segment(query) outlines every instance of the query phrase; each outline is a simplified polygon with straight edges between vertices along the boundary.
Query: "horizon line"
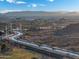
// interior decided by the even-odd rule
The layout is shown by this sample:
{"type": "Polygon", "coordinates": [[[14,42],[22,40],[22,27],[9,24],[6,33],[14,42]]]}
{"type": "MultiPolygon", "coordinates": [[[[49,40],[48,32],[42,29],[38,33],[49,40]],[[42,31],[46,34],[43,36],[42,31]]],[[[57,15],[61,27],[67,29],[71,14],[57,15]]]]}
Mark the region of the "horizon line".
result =
{"type": "Polygon", "coordinates": [[[0,10],[0,13],[4,13],[15,12],[21,12],[25,11],[34,12],[60,12],[64,13],[71,12],[79,12],[79,11],[69,10],[65,11],[67,10],[61,10],[57,11],[59,10],[55,11],[54,10],[52,11],[46,11],[34,10],[0,10]]]}

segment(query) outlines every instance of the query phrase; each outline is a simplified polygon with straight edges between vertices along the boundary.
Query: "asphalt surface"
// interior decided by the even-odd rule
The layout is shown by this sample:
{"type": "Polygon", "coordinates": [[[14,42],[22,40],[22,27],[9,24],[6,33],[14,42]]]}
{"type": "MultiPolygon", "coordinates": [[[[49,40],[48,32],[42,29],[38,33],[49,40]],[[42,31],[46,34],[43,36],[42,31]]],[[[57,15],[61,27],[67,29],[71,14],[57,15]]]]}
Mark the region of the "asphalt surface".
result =
{"type": "Polygon", "coordinates": [[[74,52],[73,52],[63,49],[57,47],[53,47],[51,48],[48,46],[40,46],[33,43],[32,43],[25,41],[17,39],[19,37],[22,35],[23,35],[23,33],[17,32],[14,33],[16,34],[12,34],[4,37],[9,39],[8,40],[12,42],[20,45],[21,46],[25,46],[25,49],[31,50],[36,52],[44,54],[48,56],[61,58],[62,57],[64,56],[72,58],[79,58],[79,54],[74,52]]]}

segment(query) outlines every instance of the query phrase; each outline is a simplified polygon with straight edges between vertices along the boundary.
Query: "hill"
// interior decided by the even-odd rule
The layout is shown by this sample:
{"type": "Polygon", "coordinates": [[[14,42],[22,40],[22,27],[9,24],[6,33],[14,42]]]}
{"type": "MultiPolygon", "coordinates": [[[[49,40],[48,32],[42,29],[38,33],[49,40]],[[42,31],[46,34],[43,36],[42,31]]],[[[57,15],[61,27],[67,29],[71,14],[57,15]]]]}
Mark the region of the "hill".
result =
{"type": "Polygon", "coordinates": [[[79,23],[75,24],[71,24],[62,29],[58,30],[57,30],[53,33],[56,35],[60,35],[58,36],[63,35],[61,36],[67,35],[71,35],[77,33],[79,33],[79,23]]]}
{"type": "Polygon", "coordinates": [[[3,13],[4,14],[0,13],[0,21],[6,21],[19,20],[31,20],[40,19],[44,20],[42,19],[54,21],[55,20],[59,20],[60,18],[64,18],[74,21],[79,21],[78,18],[79,20],[79,15],[78,17],[79,13],[79,12],[52,12],[38,11],[21,11],[17,12],[13,12],[3,13]]]}

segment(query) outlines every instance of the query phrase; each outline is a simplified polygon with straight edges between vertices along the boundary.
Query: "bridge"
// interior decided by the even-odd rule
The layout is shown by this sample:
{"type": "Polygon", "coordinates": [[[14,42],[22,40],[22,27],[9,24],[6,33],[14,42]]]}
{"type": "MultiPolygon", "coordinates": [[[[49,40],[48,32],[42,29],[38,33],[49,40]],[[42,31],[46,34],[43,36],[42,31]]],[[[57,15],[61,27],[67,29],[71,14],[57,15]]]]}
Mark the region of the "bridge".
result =
{"type": "Polygon", "coordinates": [[[23,49],[26,49],[39,53],[43,54],[47,56],[54,57],[57,59],[63,59],[63,57],[68,57],[70,59],[79,59],[79,53],[71,51],[64,49],[63,49],[56,47],[52,47],[52,48],[48,46],[40,46],[36,44],[26,41],[25,41],[21,39],[16,39],[22,35],[24,34],[16,31],[15,30],[15,34],[8,35],[3,38],[3,40],[8,41],[6,40],[10,41],[12,43],[18,44],[18,45],[26,47],[23,49]],[[9,39],[7,39],[7,38],[8,38],[9,39]]]}

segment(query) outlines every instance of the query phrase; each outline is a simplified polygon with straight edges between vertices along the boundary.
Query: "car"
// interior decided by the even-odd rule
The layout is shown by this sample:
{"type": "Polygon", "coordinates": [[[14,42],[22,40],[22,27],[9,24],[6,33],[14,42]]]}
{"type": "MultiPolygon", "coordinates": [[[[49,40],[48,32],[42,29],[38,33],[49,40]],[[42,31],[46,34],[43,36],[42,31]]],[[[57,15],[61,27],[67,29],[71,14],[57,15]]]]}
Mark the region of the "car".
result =
{"type": "Polygon", "coordinates": [[[38,45],[30,43],[30,46],[36,47],[40,47],[38,45]]]}
{"type": "Polygon", "coordinates": [[[50,47],[46,45],[44,45],[40,46],[41,49],[49,51],[53,51],[54,50],[50,47]]]}

